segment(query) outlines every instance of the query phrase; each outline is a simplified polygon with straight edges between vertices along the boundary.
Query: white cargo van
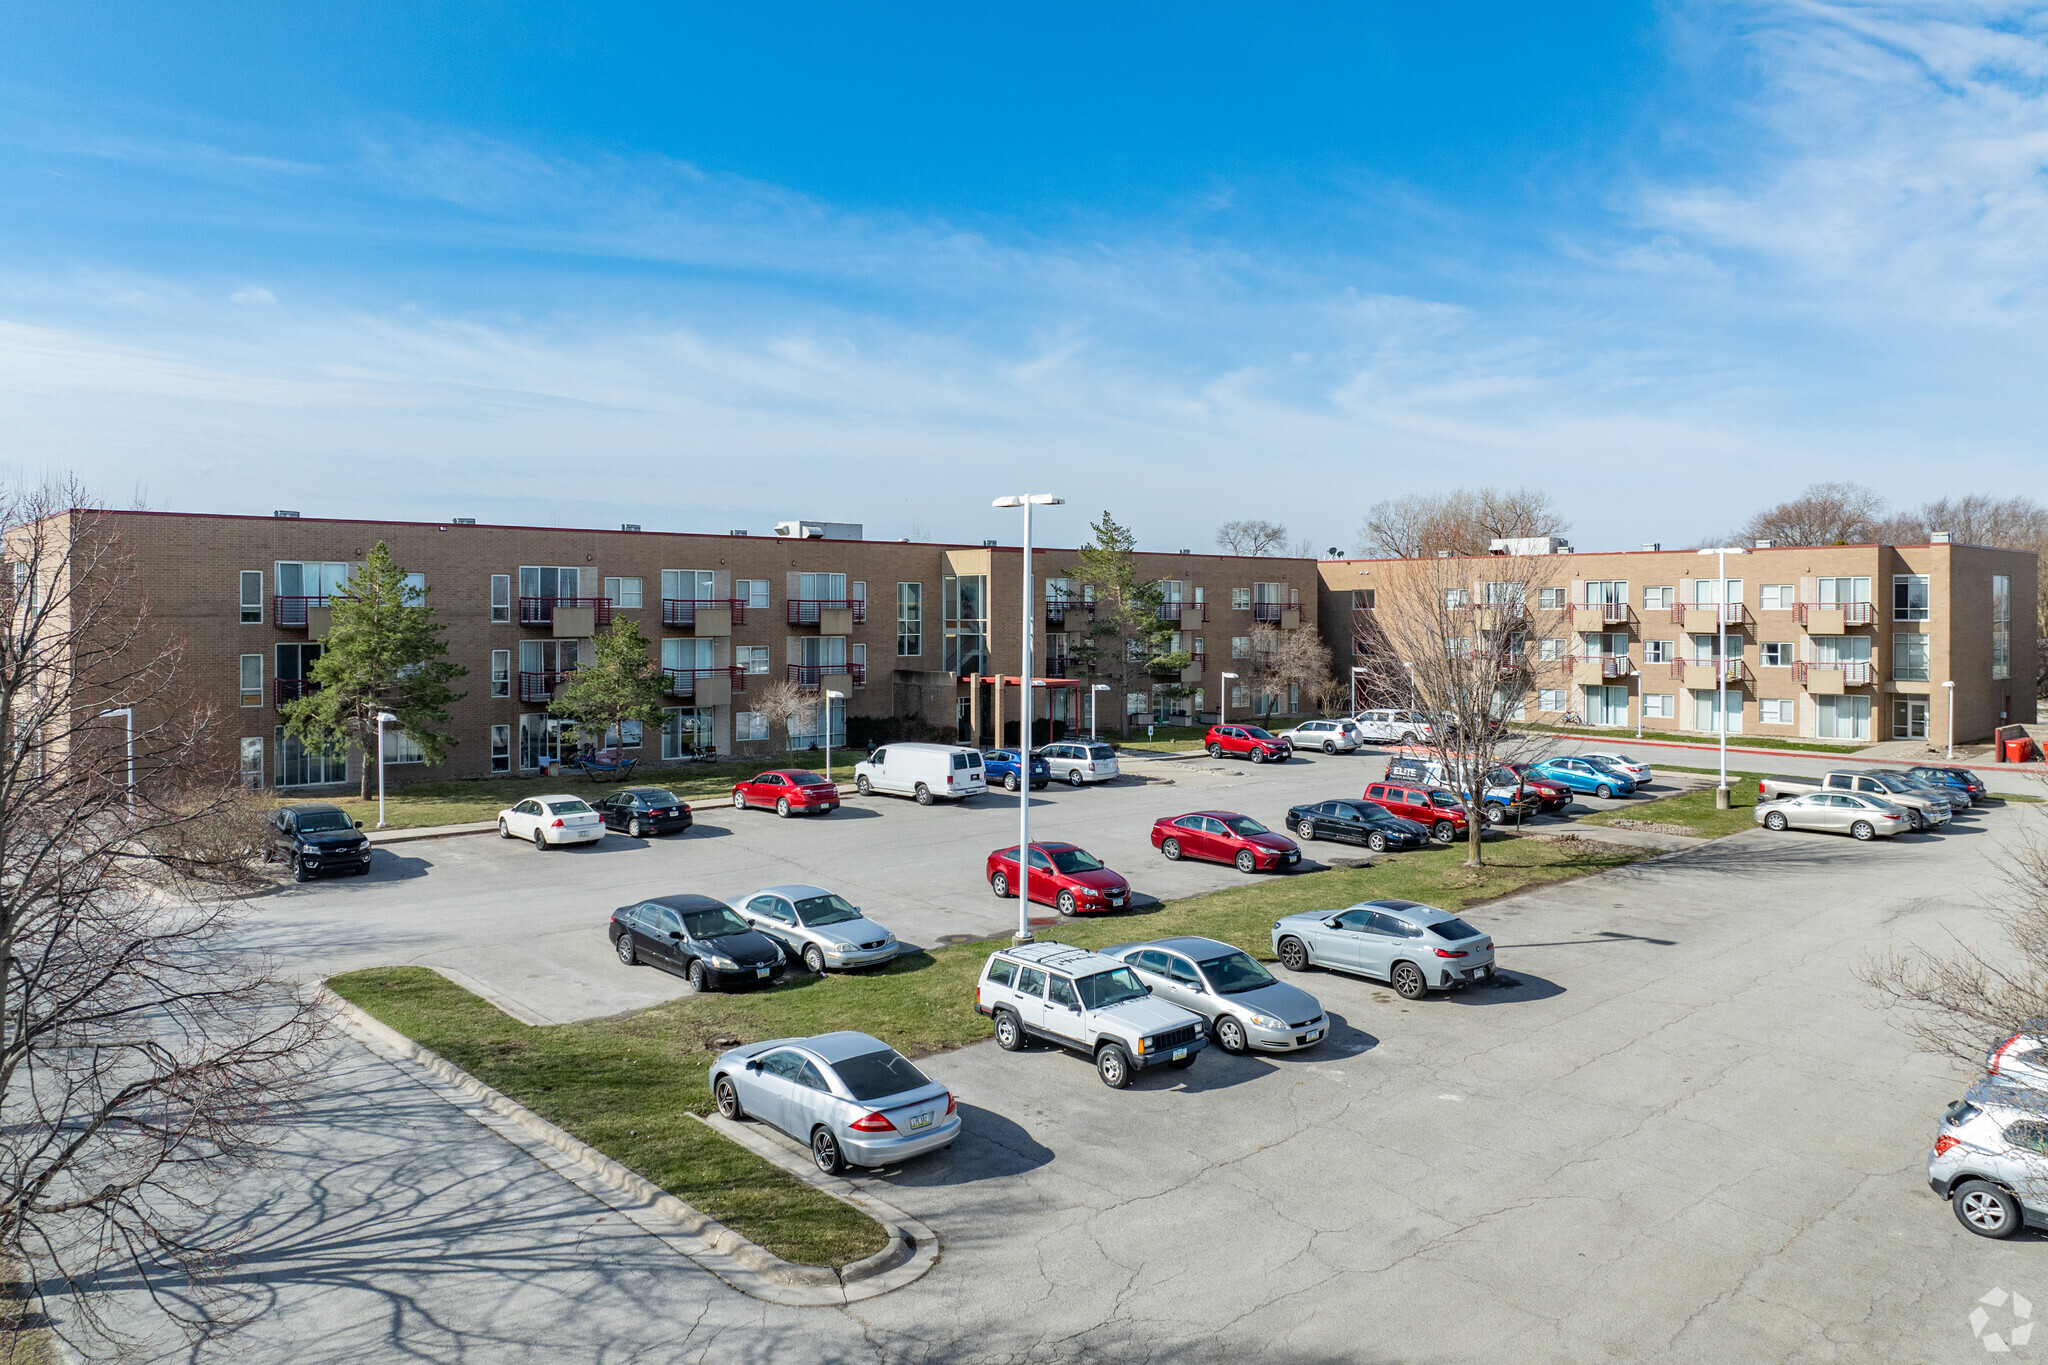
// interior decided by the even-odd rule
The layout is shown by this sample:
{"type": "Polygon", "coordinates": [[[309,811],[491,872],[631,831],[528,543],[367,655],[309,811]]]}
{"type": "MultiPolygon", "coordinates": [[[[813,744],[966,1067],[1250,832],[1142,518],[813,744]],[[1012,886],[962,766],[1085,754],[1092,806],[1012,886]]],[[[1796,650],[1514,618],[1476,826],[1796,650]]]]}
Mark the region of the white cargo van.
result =
{"type": "Polygon", "coordinates": [[[924,806],[942,798],[960,799],[987,792],[982,754],[970,747],[911,742],[886,744],[855,765],[855,785],[861,794],[882,793],[911,796],[924,806]]]}

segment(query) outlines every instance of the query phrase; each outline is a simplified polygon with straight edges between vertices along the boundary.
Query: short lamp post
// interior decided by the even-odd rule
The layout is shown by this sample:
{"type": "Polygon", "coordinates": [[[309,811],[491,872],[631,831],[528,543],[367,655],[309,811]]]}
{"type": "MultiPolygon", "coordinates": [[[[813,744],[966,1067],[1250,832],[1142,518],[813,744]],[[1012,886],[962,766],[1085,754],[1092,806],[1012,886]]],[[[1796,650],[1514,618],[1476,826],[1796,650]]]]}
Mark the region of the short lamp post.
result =
{"type": "Polygon", "coordinates": [[[100,713],[99,718],[106,719],[118,716],[123,717],[126,723],[126,780],[125,785],[127,814],[130,821],[134,820],[136,802],[134,760],[134,722],[133,705],[109,709],[100,713]]]}
{"type": "Polygon", "coordinates": [[[387,725],[397,723],[399,718],[387,711],[380,711],[377,716],[378,788],[379,813],[376,827],[381,830],[386,828],[385,787],[385,730],[387,725]]]}
{"type": "Polygon", "coordinates": [[[1223,685],[1219,699],[1219,725],[1227,724],[1227,708],[1230,683],[1238,679],[1239,675],[1233,672],[1224,672],[1219,675],[1223,685]]]}
{"type": "Polygon", "coordinates": [[[1715,603],[1718,621],[1718,640],[1715,664],[1717,675],[1717,703],[1716,720],[1719,756],[1719,781],[1716,791],[1716,808],[1726,810],[1732,806],[1727,769],[1727,737],[1729,725],[1727,713],[1727,674],[1726,627],[1728,616],[1728,583],[1725,560],[1728,555],[1746,554],[1745,548],[1724,546],[1698,550],[1699,556],[1716,556],[1718,581],[1715,603]]]}
{"type": "Polygon", "coordinates": [[[992,501],[992,507],[1023,509],[1022,546],[1021,645],[1019,676],[1022,682],[1024,722],[1020,730],[1020,750],[1023,773],[1019,786],[1019,839],[1017,855],[1019,910],[1019,924],[1013,940],[1020,945],[1034,941],[1030,925],[1029,869],[1030,855],[1029,820],[1032,691],[1034,602],[1033,592],[1031,523],[1033,506],[1063,505],[1064,500],[1049,494],[1003,496],[992,501]]]}
{"type": "Polygon", "coordinates": [[[824,775],[827,782],[831,781],[832,702],[846,700],[846,694],[828,689],[824,692],[823,711],[824,775]]]}
{"type": "Polygon", "coordinates": [[[1945,691],[1945,704],[1947,728],[1946,761],[1954,761],[1954,692],[1955,684],[1953,680],[1945,680],[1942,685],[1945,691]]]}
{"type": "Polygon", "coordinates": [[[1097,683],[1091,686],[1089,700],[1090,726],[1090,738],[1092,743],[1097,738],[1096,715],[1096,695],[1112,690],[1109,685],[1097,683]]]}
{"type": "Polygon", "coordinates": [[[1351,690],[1347,712],[1354,714],[1362,709],[1361,690],[1362,690],[1361,679],[1368,674],[1368,669],[1362,666],[1353,666],[1349,669],[1351,690]]]}

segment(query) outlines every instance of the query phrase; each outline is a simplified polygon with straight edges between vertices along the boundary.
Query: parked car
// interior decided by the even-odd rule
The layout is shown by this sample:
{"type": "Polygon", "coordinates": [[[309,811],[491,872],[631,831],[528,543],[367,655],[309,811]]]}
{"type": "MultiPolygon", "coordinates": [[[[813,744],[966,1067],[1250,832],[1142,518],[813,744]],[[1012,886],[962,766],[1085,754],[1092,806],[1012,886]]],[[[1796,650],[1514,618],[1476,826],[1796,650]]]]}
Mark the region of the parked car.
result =
{"type": "MultiPolygon", "coordinates": [[[[1020,751],[1012,749],[991,749],[982,753],[985,783],[1002,785],[1006,791],[1017,792],[1023,782],[1020,751]]],[[[1040,790],[1047,787],[1051,779],[1050,767],[1044,758],[1035,754],[1029,759],[1029,778],[1031,789],[1040,790]]]]}
{"type": "Polygon", "coordinates": [[[1225,1052],[1290,1051],[1314,1045],[1325,1037],[1329,1022],[1314,995],[1278,980],[1243,950],[1216,940],[1198,937],[1177,937],[1147,943],[1125,944],[1103,950],[1131,966],[1155,999],[1162,999],[1205,1018],[1209,1035],[1225,1052]]]}
{"type": "Polygon", "coordinates": [[[652,898],[613,911],[608,931],[614,952],[625,966],[648,962],[681,972],[697,991],[744,982],[771,982],[781,979],[788,959],[775,942],[758,931],[728,905],[709,896],[686,893],[652,898]]]}
{"type": "Polygon", "coordinates": [[[736,810],[755,808],[773,809],[782,818],[803,814],[828,814],[840,807],[841,797],[838,787],[820,774],[806,769],[767,770],[733,786],[732,802],[736,810]]]}
{"type": "Polygon", "coordinates": [[[1253,763],[1284,762],[1292,755],[1292,743],[1257,726],[1239,725],[1212,725],[1205,734],[1204,745],[1212,759],[1228,756],[1249,758],[1253,763]]]}
{"type": "Polygon", "coordinates": [[[1994,1041],[1985,1056],[1985,1073],[2015,1085],[2034,1089],[2048,1096],[2048,1019],[2036,1018],[2030,1020],[2010,1035],[1994,1041]]]}
{"type": "Polygon", "coordinates": [[[1605,799],[1632,794],[1636,787],[1634,780],[1615,770],[1596,765],[1583,757],[1563,756],[1543,760],[1532,766],[1539,776],[1563,786],[1575,793],[1590,794],[1605,799]]]}
{"type": "Polygon", "coordinates": [[[710,1088],[721,1115],[732,1120],[751,1118],[767,1123],[810,1147],[817,1168],[834,1176],[849,1166],[882,1167],[951,1145],[963,1127],[954,1096],[887,1045],[865,1033],[844,1032],[747,1044],[722,1053],[709,1069],[710,1088]]]}
{"type": "MultiPolygon", "coordinates": [[[[1129,904],[1130,890],[1128,882],[1085,851],[1070,843],[1034,843],[1031,847],[1029,902],[1052,905],[1063,916],[1120,909],[1129,904]]],[[[995,895],[1004,899],[1017,893],[1017,846],[992,852],[986,860],[985,875],[995,895]]]]}
{"type": "Polygon", "coordinates": [[[1462,803],[1455,794],[1447,790],[1408,786],[1397,783],[1374,783],[1368,785],[1361,799],[1385,809],[1397,816],[1424,826],[1436,842],[1448,845],[1465,832],[1468,822],[1462,803]]]}
{"type": "Polygon", "coordinates": [[[1972,803],[1967,792],[1945,783],[1937,783],[1908,771],[1890,774],[1917,794],[1938,799],[1946,804],[1952,817],[1971,808],[1972,803]]]}
{"type": "Polygon", "coordinates": [[[1541,812],[1554,813],[1563,809],[1571,803],[1572,790],[1560,782],[1543,776],[1536,771],[1532,763],[1504,763],[1501,768],[1517,777],[1525,790],[1538,797],[1541,812]]]}
{"type": "Polygon", "coordinates": [[[1582,752],[1573,756],[1604,766],[1628,776],[1639,787],[1648,785],[1654,775],[1650,764],[1636,760],[1624,754],[1607,752],[1582,752]]]}
{"type": "Polygon", "coordinates": [[[1285,817],[1285,826],[1304,842],[1325,838],[1362,844],[1374,851],[1402,851],[1425,846],[1429,840],[1429,827],[1398,815],[1378,804],[1365,800],[1340,799],[1292,806],[1285,817]]]}
{"type": "Polygon", "coordinates": [[[288,865],[296,882],[303,883],[315,876],[347,874],[367,875],[372,859],[372,849],[359,821],[354,821],[338,807],[323,802],[283,806],[272,811],[265,824],[263,855],[265,862],[282,860],[288,865]]]}
{"type": "Polygon", "coordinates": [[[854,768],[856,787],[863,796],[876,792],[914,797],[919,804],[929,806],[939,799],[963,800],[987,791],[982,753],[966,746],[905,742],[878,747],[854,768]]]}
{"type": "Polygon", "coordinates": [[[601,817],[582,798],[571,795],[546,795],[524,799],[499,813],[497,824],[501,838],[530,840],[537,850],[573,844],[601,841],[606,831],[601,817]]]}
{"type": "Polygon", "coordinates": [[[1116,779],[1120,773],[1115,751],[1107,742],[1091,741],[1062,741],[1049,744],[1038,750],[1038,755],[1045,760],[1052,777],[1075,787],[1116,779]]]}
{"type": "MultiPolygon", "coordinates": [[[[1517,775],[1503,768],[1497,768],[1489,774],[1478,803],[1482,817],[1488,824],[1500,824],[1534,816],[1541,808],[1540,800],[1527,791],[1517,775]]],[[[1390,760],[1385,775],[1387,782],[1414,788],[1439,788],[1451,790],[1462,806],[1469,794],[1461,782],[1454,779],[1448,767],[1441,759],[1404,754],[1390,760]]]]}
{"type": "Polygon", "coordinates": [[[1988,789],[1981,779],[1966,768],[1931,765],[1911,767],[1907,772],[1940,785],[1946,785],[1966,793],[1973,804],[1981,804],[1989,799],[1988,789]]]}
{"type": "Polygon", "coordinates": [[[1208,1041],[1202,1016],[1151,996],[1132,969],[1119,959],[1047,941],[1001,949],[989,957],[977,985],[976,1010],[993,1021],[995,1039],[1005,1051],[1021,1051],[1033,1037],[1092,1056],[1100,1079],[1111,1088],[1125,1088],[1139,1071],[1161,1065],[1184,1068],[1192,1065],[1208,1041]]]}
{"type": "Polygon", "coordinates": [[[1271,871],[1296,866],[1300,860],[1299,847],[1293,840],[1275,833],[1253,818],[1227,811],[1204,811],[1157,820],[1151,830],[1151,844],[1172,862],[1186,857],[1232,863],[1242,872],[1271,871]]]}
{"type": "Polygon", "coordinates": [[[1373,742],[1412,745],[1432,738],[1434,731],[1428,717],[1419,711],[1391,709],[1357,711],[1353,718],[1365,738],[1373,742]]]}
{"type": "Polygon", "coordinates": [[[1346,909],[1301,912],[1276,920],[1272,932],[1274,952],[1286,969],[1297,973],[1315,965],[1388,982],[1404,999],[1417,1000],[1433,989],[1455,989],[1493,976],[1494,954],[1492,939],[1449,912],[1411,901],[1390,899],[1364,902],[1346,909]]]}
{"type": "Polygon", "coordinates": [[[801,960],[809,971],[822,975],[826,970],[872,966],[887,962],[898,954],[900,945],[892,932],[866,918],[861,910],[834,893],[812,885],[792,884],[768,887],[732,903],[734,908],[754,929],[777,944],[788,959],[801,960]]]}
{"type": "Polygon", "coordinates": [[[1755,823],[1777,832],[1789,828],[1846,833],[1859,840],[1896,835],[1914,827],[1908,812],[1870,796],[1828,792],[1812,792],[1757,804],[1754,814],[1755,823]]]}
{"type": "Polygon", "coordinates": [[[1772,801],[1817,791],[1859,794],[1903,808],[1907,813],[1915,830],[1931,829],[1947,822],[1951,813],[1947,800],[1914,789],[1890,772],[1842,770],[1828,773],[1817,779],[1783,775],[1766,776],[1760,779],[1758,788],[1759,802],[1772,801]]]}
{"type": "Polygon", "coordinates": [[[1977,1079],[1960,1099],[1948,1105],[1939,1123],[1927,1164],[1928,1187],[1938,1197],[1949,1202],[1959,1222],[1972,1233],[1989,1238],[2009,1238],[2023,1227],[2048,1228],[2048,1111],[2039,1092],[2018,1088],[1991,1075],[1977,1079]]]}
{"type": "Polygon", "coordinates": [[[636,838],[649,834],[662,834],[687,830],[694,823],[690,805],[666,789],[649,787],[625,789],[599,800],[594,807],[607,829],[619,829],[636,838]]]}
{"type": "Polygon", "coordinates": [[[1356,752],[1364,743],[1365,737],[1355,721],[1347,717],[1330,720],[1312,720],[1303,722],[1278,736],[1297,750],[1315,749],[1327,754],[1356,752]]]}

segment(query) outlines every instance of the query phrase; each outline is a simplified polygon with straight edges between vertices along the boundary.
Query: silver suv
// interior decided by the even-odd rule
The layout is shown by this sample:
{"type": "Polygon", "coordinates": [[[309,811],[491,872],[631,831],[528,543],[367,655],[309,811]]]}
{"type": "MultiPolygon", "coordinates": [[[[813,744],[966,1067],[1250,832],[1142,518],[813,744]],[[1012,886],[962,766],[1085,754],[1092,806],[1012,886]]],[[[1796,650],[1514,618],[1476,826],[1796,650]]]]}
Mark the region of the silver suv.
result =
{"type": "Polygon", "coordinates": [[[1991,1238],[2009,1238],[2023,1227],[2048,1228],[2048,1111],[2039,1092],[1994,1076],[1979,1077],[1962,1098],[1948,1106],[1939,1125],[1926,1168],[1930,1190],[1950,1203],[1959,1222],[1972,1233],[1991,1238]]]}
{"type": "Polygon", "coordinates": [[[1153,997],[1130,967],[1118,959],[1048,940],[999,950],[988,959],[977,987],[976,1010],[994,1021],[994,1037],[1005,1051],[1022,1051],[1033,1037],[1093,1056],[1100,1079],[1111,1088],[1125,1088],[1139,1070],[1161,1065],[1188,1068],[1206,1045],[1206,1028],[1201,1016],[1153,997]]]}

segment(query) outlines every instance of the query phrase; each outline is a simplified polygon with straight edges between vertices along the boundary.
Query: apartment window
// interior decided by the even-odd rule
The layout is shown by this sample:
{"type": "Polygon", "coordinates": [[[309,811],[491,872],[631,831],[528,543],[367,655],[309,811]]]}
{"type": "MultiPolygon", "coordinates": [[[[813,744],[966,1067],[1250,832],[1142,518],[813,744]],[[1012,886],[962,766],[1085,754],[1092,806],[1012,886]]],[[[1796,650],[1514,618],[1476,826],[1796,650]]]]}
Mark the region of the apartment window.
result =
{"type": "Polygon", "coordinates": [[[755,712],[739,712],[734,715],[734,742],[755,741],[766,741],[769,737],[769,726],[765,716],[755,712]]]}
{"type": "Polygon", "coordinates": [[[858,671],[855,677],[855,686],[865,686],[865,673],[867,644],[860,642],[856,642],[850,645],[851,655],[850,662],[858,671]]]}
{"type": "Polygon", "coordinates": [[[386,728],[383,739],[383,761],[388,766],[407,764],[423,764],[426,757],[417,741],[400,729],[386,728]]]}
{"type": "Polygon", "coordinates": [[[2008,575],[1995,575],[1991,577],[1992,600],[1991,624],[1992,630],[1992,679],[1997,680],[2009,679],[2011,670],[2011,581],[2008,575]]]}
{"type": "Polygon", "coordinates": [[[401,599],[407,605],[424,605],[426,598],[426,586],[424,573],[416,572],[402,573],[401,599]]]}
{"type": "Polygon", "coordinates": [[[1871,659],[1871,638],[1866,635],[1851,635],[1835,636],[1818,635],[1811,638],[1815,661],[1825,663],[1869,663],[1871,659]]]}
{"type": "Polygon", "coordinates": [[[1566,708],[1566,692],[1562,689],[1541,689],[1538,693],[1538,709],[1540,713],[1562,713],[1566,708]]]}
{"type": "Polygon", "coordinates": [[[1539,641],[1539,660],[1553,662],[1566,658],[1566,641],[1562,638],[1545,638],[1539,641]]]}
{"type": "Polygon", "coordinates": [[[845,733],[846,700],[829,700],[812,712],[808,719],[794,718],[790,721],[788,747],[791,751],[806,750],[822,747],[827,741],[826,730],[829,726],[829,743],[834,747],[842,747],[846,744],[845,733]]]}
{"type": "Polygon", "coordinates": [[[288,734],[282,725],[274,728],[273,745],[277,760],[274,782],[276,786],[285,787],[335,784],[347,781],[346,751],[328,752],[308,746],[297,738],[288,734]]]}
{"type": "Polygon", "coordinates": [[[1538,604],[1540,610],[1563,610],[1567,604],[1567,589],[1560,587],[1544,587],[1538,589],[1538,604]]]}
{"type": "Polygon", "coordinates": [[[638,609],[642,607],[643,581],[640,577],[605,577],[603,581],[605,595],[612,607],[623,609],[638,609]]]}
{"type": "MultiPolygon", "coordinates": [[[[581,597],[581,568],[574,566],[521,566],[519,570],[519,591],[522,599],[532,599],[543,612],[551,613],[553,604],[562,600],[573,600],[581,597]]],[[[551,620],[551,615],[545,614],[534,618],[538,621],[551,620]]]]}
{"type": "Polygon", "coordinates": [[[988,603],[986,575],[947,575],[942,579],[943,643],[943,671],[955,674],[979,674],[987,671],[988,603]]]}
{"type": "Polygon", "coordinates": [[[1772,699],[1766,698],[1759,702],[1759,722],[1765,724],[1796,725],[1796,699],[1772,699]]]}
{"type": "Polygon", "coordinates": [[[1894,621],[1922,621],[1930,619],[1930,583],[1927,575],[1895,575],[1893,581],[1894,621]]]}
{"type": "Polygon", "coordinates": [[[1242,710],[1250,705],[1252,695],[1248,686],[1242,683],[1234,682],[1230,685],[1229,695],[1231,705],[1242,710]]]}
{"type": "MultiPolygon", "coordinates": [[[[922,582],[899,582],[896,586],[896,653],[898,657],[916,657],[922,655],[922,582]]],[[[1052,590],[1049,583],[1048,588],[1049,597],[1052,590]]]]}
{"type": "Polygon", "coordinates": [[[495,623],[506,623],[512,620],[511,591],[511,576],[506,574],[493,574],[490,578],[490,620],[495,623]]]}
{"type": "Polygon", "coordinates": [[[261,790],[264,778],[264,739],[260,736],[240,738],[240,766],[241,780],[244,787],[251,790],[261,790]]]}
{"type": "Polygon", "coordinates": [[[856,581],[851,584],[851,601],[856,605],[860,619],[865,620],[865,607],[867,599],[867,585],[865,581],[856,581]]]}
{"type": "Polygon", "coordinates": [[[607,726],[604,743],[604,747],[614,749],[637,749],[642,747],[642,722],[635,720],[623,721],[623,735],[619,726],[607,726]]]}
{"type": "Polygon", "coordinates": [[[771,646],[740,646],[733,649],[734,665],[747,674],[764,675],[768,673],[771,665],[771,646]]]}
{"type": "Polygon", "coordinates": [[[1906,681],[1927,681],[1930,677],[1930,637],[1918,634],[1897,634],[1893,639],[1892,675],[1894,679],[1906,681]]]}
{"type": "Polygon", "coordinates": [[[490,759],[490,771],[494,773],[506,773],[511,771],[511,728],[509,724],[496,724],[489,727],[490,759]]]}
{"type": "Polygon", "coordinates": [[[1445,591],[1445,604],[1447,608],[1462,608],[1470,605],[1470,590],[1463,588],[1453,588],[1445,591]]]}
{"type": "Polygon", "coordinates": [[[1671,663],[1674,657],[1674,642],[1667,640],[1645,640],[1644,645],[1644,663],[1671,663]]]}
{"type": "Polygon", "coordinates": [[[1647,694],[1642,695],[1642,717],[1647,718],[1659,718],[1670,719],[1675,715],[1674,694],[1647,694]]]}
{"type": "Polygon", "coordinates": [[[511,694],[512,654],[510,650],[491,650],[490,695],[494,698],[508,698],[511,694]]]}
{"type": "Polygon", "coordinates": [[[257,707],[263,704],[262,666],[264,657],[259,653],[241,654],[239,659],[240,703],[242,707],[257,707]]]}
{"type": "Polygon", "coordinates": [[[1361,609],[1370,610],[1376,608],[1376,589],[1357,589],[1352,592],[1352,605],[1354,609],[1361,609]]]}
{"type": "MultiPolygon", "coordinates": [[[[1710,663],[1720,655],[1719,647],[1723,637],[1720,633],[1697,633],[1691,636],[1692,646],[1692,660],[1710,663]]],[[[1745,643],[1741,635],[1726,634],[1727,658],[1740,663],[1744,653],[1745,643]]]]}
{"type": "Polygon", "coordinates": [[[1588,581],[1584,584],[1585,594],[1584,601],[1586,605],[1602,605],[1627,602],[1627,583],[1623,581],[1588,581]]]}
{"type": "Polygon", "coordinates": [[[691,756],[695,749],[712,743],[712,718],[710,710],[691,707],[664,708],[661,755],[664,760],[678,760],[691,756]]]}
{"type": "Polygon", "coordinates": [[[277,593],[281,597],[312,601],[314,605],[325,605],[328,599],[345,591],[349,565],[342,562],[276,562],[273,567],[277,593]]]}
{"type": "Polygon", "coordinates": [[[1816,579],[1816,601],[1821,604],[1832,605],[1867,603],[1871,600],[1871,578],[1866,577],[1829,577],[1816,579]]]}
{"type": "Polygon", "coordinates": [[[1231,638],[1231,658],[1236,659],[1245,659],[1251,657],[1252,651],[1251,636],[1240,636],[1231,638]]]}
{"type": "Polygon", "coordinates": [[[735,597],[743,606],[765,610],[769,605],[769,580],[739,579],[734,582],[735,597]]]}
{"type": "Polygon", "coordinates": [[[1251,589],[1247,587],[1231,588],[1231,606],[1233,610],[1249,610],[1252,602],[1251,589]]]}
{"type": "Polygon", "coordinates": [[[1796,587],[1792,585],[1761,585],[1760,610],[1791,610],[1796,602],[1796,587]]]}
{"type": "Polygon", "coordinates": [[[1765,642],[1760,645],[1761,655],[1761,665],[1767,667],[1789,667],[1793,660],[1791,642],[1765,642]]]}
{"type": "Polygon", "coordinates": [[[240,624],[261,624],[264,618],[263,607],[263,576],[260,570],[240,571],[239,579],[240,624]]]}
{"type": "Polygon", "coordinates": [[[1832,739],[1866,740],[1870,739],[1870,697],[1860,695],[1823,695],[1815,698],[1817,738],[1832,739]]]}
{"type": "Polygon", "coordinates": [[[1675,605],[1675,588],[1670,586],[1645,587],[1643,594],[1643,606],[1644,610],[1668,610],[1675,605]]]}

